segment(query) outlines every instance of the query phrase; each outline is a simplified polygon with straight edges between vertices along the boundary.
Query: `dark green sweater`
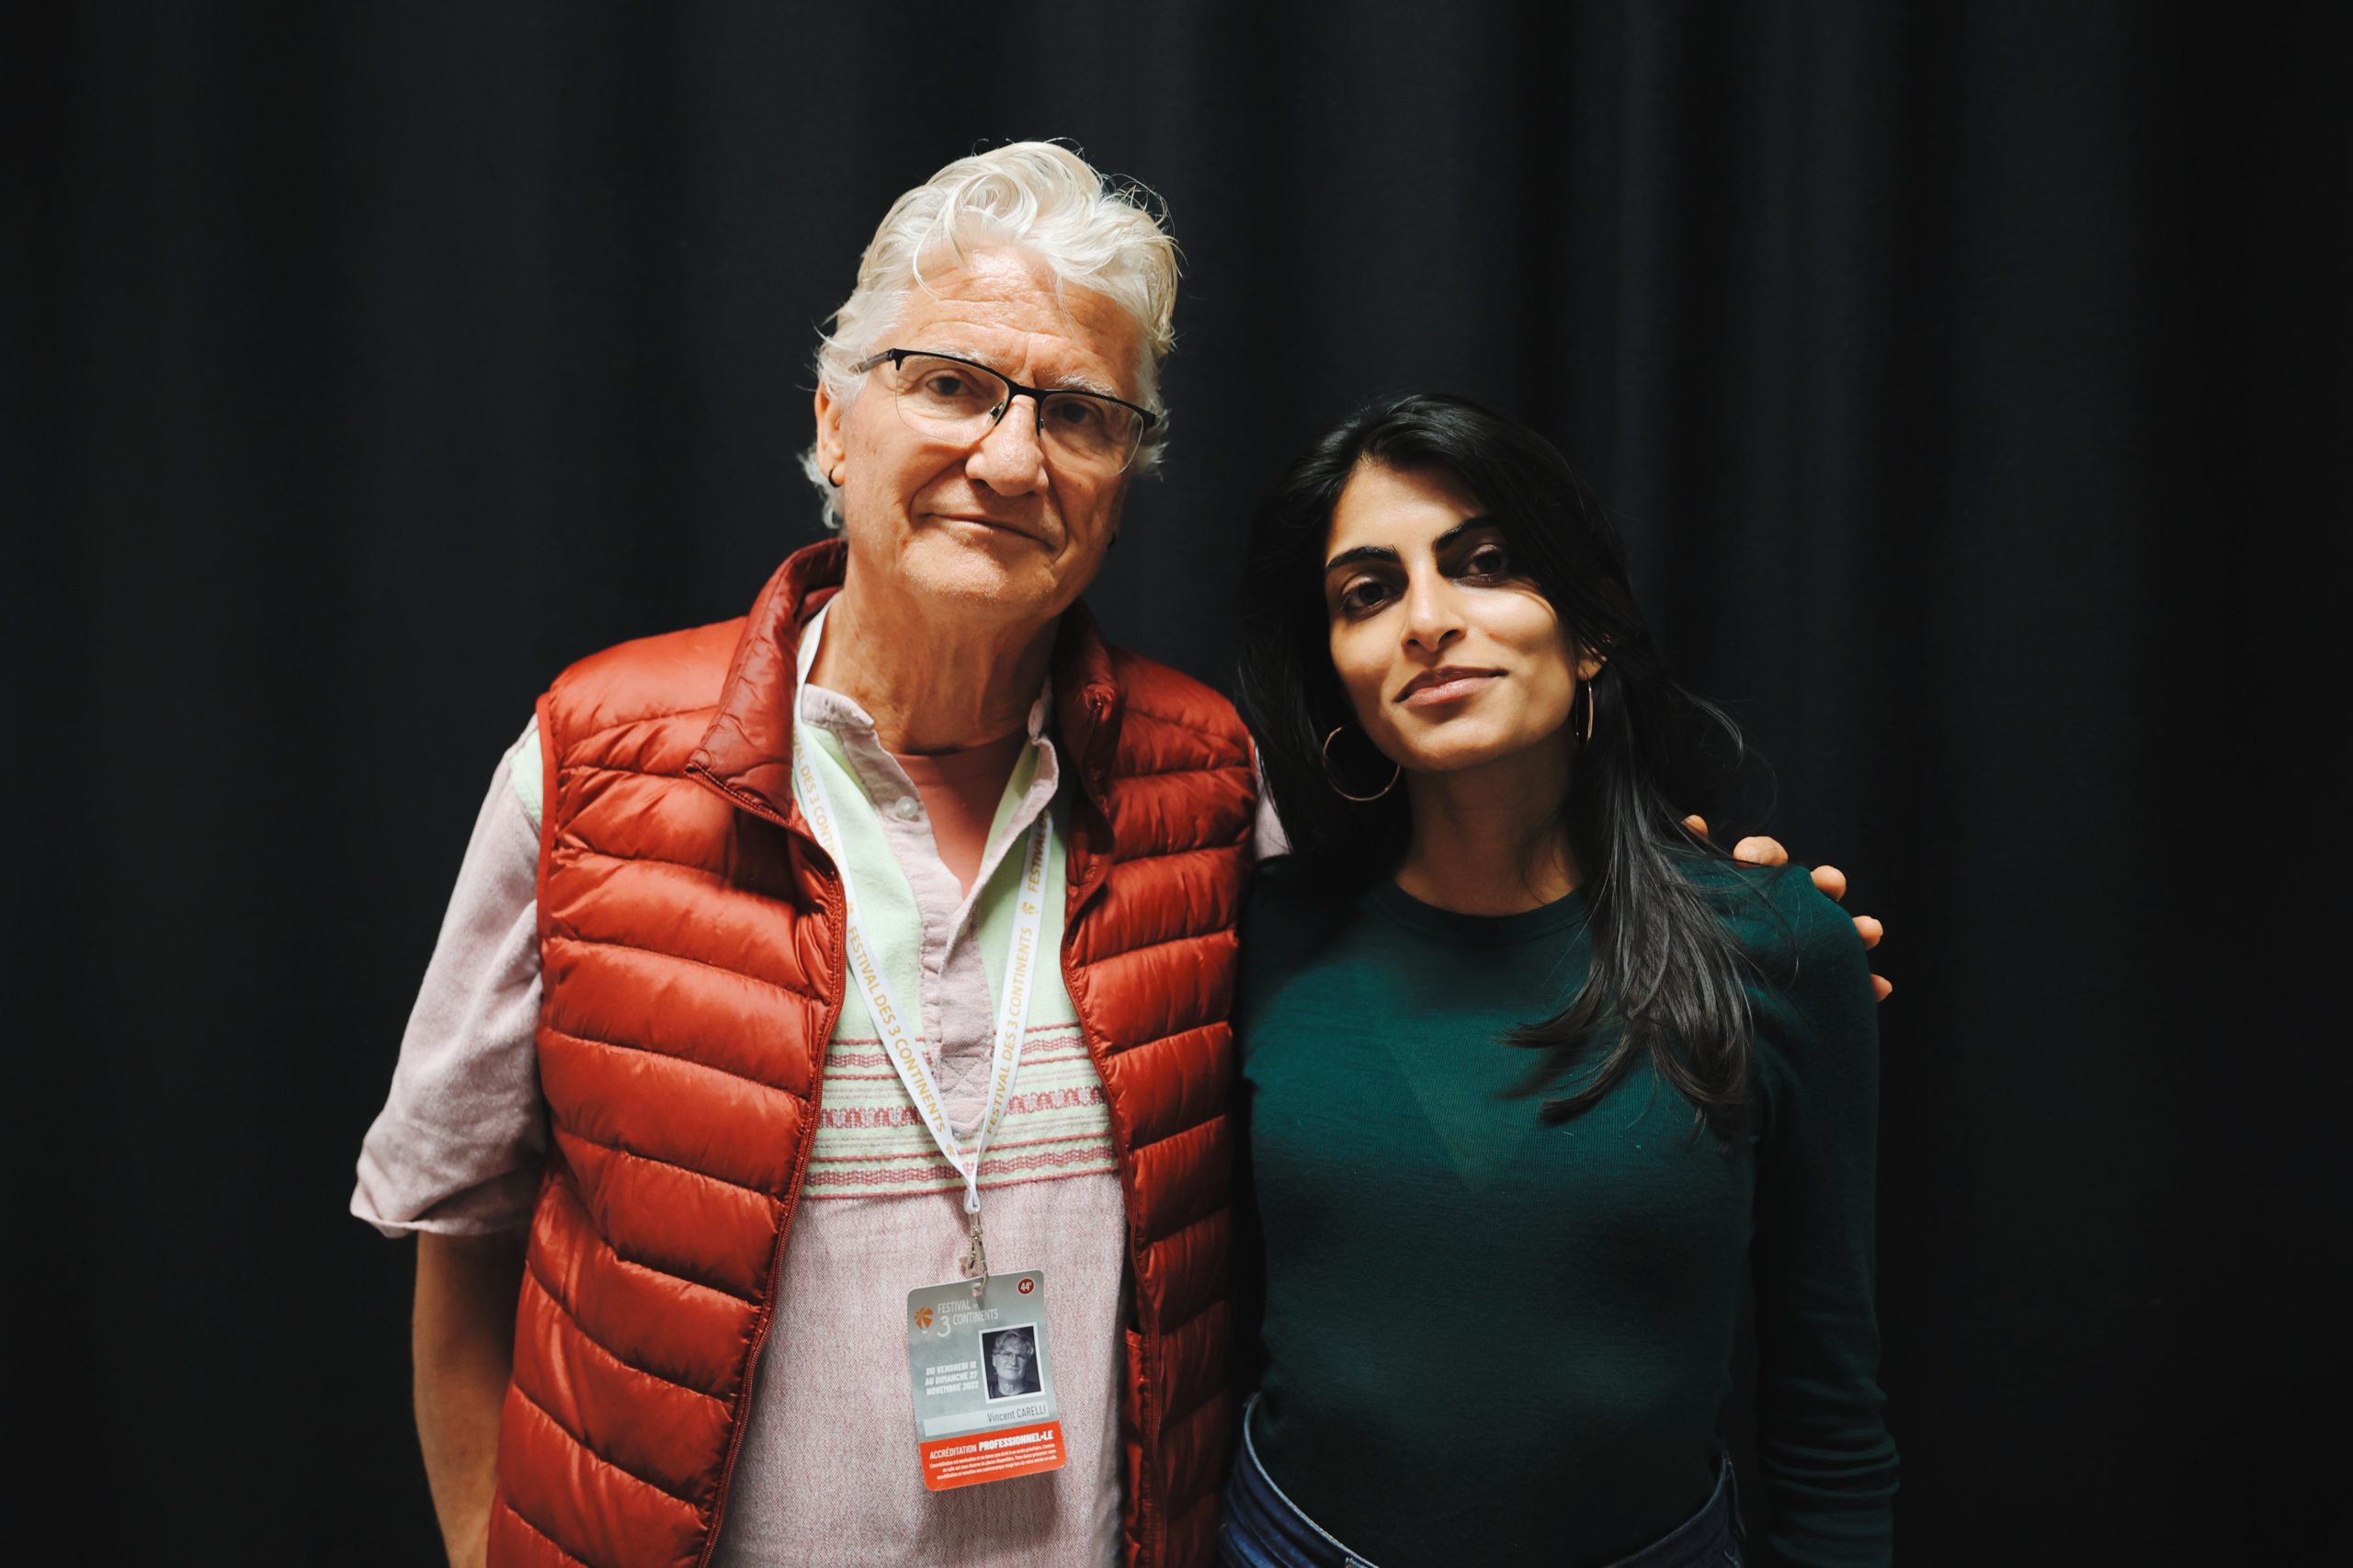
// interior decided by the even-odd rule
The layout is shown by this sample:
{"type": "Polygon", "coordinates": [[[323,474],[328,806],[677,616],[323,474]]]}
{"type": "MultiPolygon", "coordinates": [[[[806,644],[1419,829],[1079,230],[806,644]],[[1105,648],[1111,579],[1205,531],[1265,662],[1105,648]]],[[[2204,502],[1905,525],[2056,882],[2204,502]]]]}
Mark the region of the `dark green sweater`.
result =
{"type": "Polygon", "coordinates": [[[1244,928],[1243,988],[1237,1006],[1256,1191],[1266,1249],[1265,1379],[1253,1432],[1267,1471],[1302,1510],[1381,1568],[1476,1562],[1607,1563],[1663,1536],[1707,1501],[1743,1287],[1753,1267],[1758,1303],[1759,1479],[1772,1496],[1771,1551],[1792,1564],[1887,1563],[1896,1456],[1882,1423],[1872,1284],[1877,1030],[1865,959],[1849,920],[1799,869],[1694,872],[1724,891],[1730,929],[1756,971],[1748,986],[1756,1021],[1749,1131],[1728,1153],[1711,1133],[1693,1140],[1691,1106],[1643,1063],[1600,1104],[1559,1127],[1540,1122],[1537,1098],[1506,1098],[1537,1058],[1499,1040],[1510,1027],[1552,1016],[1575,991],[1591,960],[1582,895],[1510,917],[1468,917],[1423,905],[1388,882],[1353,902],[1312,897],[1278,864],[1257,878],[1244,928]]]}

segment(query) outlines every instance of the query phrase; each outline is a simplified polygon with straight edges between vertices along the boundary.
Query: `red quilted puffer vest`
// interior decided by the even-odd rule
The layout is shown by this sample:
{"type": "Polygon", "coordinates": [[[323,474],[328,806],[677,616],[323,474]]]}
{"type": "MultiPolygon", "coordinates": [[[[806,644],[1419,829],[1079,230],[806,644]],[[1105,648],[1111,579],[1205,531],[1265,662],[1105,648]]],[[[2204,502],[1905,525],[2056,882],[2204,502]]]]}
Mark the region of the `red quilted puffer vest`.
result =
{"type": "MultiPolygon", "coordinates": [[[[691,1568],[709,1560],[768,1324],[845,980],[841,887],[792,802],[789,764],[797,630],[842,578],[845,547],[828,541],[789,558],[745,619],[628,643],[585,659],[562,675],[539,707],[546,783],[538,905],[545,993],[536,1044],[552,1136],[548,1170],[531,1228],[489,1538],[492,1565],[691,1568]]],[[[1230,1003],[1255,792],[1246,736],[1227,702],[1189,678],[1105,645],[1083,607],[1065,614],[1053,655],[1057,735],[1074,782],[1063,976],[1105,1087],[1125,1203],[1133,1287],[1123,1412],[1127,1562],[1188,1568],[1213,1558],[1216,1495],[1237,1420],[1229,1378],[1230,1003]]]]}

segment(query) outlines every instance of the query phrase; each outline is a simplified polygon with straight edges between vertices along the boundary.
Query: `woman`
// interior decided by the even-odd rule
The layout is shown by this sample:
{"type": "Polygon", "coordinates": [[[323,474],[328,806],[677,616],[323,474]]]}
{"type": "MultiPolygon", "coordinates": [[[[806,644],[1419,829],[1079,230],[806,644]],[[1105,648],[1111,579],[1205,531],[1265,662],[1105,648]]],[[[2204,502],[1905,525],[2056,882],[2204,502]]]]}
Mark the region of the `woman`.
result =
{"type": "Polygon", "coordinates": [[[1586,487],[1540,436],[1463,399],[1420,395],[1364,411],[1326,437],[1284,481],[1256,523],[1245,604],[1243,705],[1293,852],[1260,875],[1248,913],[1237,1015],[1267,1274],[1264,1383],[1245,1419],[1222,1542],[1229,1562],[1674,1564],[1740,1562],[1736,1491],[1715,1435],[1745,1281],[1757,1290],[1759,1455],[1780,1561],[1884,1563],[1896,1459],[1881,1421],[1871,1278],[1877,1045],[1870,983],[1855,927],[1794,869],[1737,868],[1681,825],[1672,793],[1678,756],[1730,722],[1673,685],[1630,594],[1622,546],[1586,487]]]}

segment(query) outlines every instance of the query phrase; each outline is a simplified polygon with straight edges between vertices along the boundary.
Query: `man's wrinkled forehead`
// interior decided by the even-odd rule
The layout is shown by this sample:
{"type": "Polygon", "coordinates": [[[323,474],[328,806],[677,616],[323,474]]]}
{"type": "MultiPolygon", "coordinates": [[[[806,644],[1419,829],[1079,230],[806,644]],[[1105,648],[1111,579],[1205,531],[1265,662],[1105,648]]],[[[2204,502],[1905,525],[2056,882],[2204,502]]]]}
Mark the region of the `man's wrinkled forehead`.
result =
{"type": "Polygon", "coordinates": [[[1131,396],[1142,338],[1131,315],[1108,297],[1080,285],[1063,283],[1040,264],[1012,251],[970,252],[963,265],[926,274],[930,289],[910,291],[886,347],[935,349],[965,355],[1033,384],[1131,396]]]}

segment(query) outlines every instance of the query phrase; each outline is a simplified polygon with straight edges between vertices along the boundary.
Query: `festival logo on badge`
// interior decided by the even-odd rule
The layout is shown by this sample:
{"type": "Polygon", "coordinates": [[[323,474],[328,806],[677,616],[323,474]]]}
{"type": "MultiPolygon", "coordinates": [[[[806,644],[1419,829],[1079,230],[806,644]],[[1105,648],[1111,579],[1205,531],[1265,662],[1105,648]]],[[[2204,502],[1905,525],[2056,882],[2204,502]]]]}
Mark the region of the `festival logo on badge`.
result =
{"type": "Polygon", "coordinates": [[[1032,1293],[1035,1283],[1033,1279],[1025,1278],[1018,1282],[1017,1289],[1018,1292],[1024,1295],[1032,1293]]]}
{"type": "Polygon", "coordinates": [[[915,1325],[920,1329],[927,1329],[931,1327],[934,1320],[934,1309],[928,1306],[916,1308],[914,1314],[915,1325]]]}

